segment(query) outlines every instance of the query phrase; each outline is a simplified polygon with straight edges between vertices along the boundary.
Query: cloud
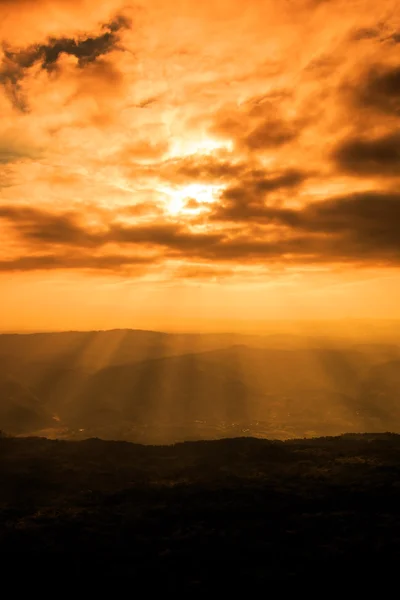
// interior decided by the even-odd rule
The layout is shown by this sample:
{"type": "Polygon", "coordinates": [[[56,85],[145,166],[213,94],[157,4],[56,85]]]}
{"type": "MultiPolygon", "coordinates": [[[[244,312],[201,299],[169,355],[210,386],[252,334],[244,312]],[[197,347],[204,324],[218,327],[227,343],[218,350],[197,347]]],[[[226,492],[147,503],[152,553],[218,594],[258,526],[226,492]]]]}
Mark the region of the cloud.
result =
{"type": "Polygon", "coordinates": [[[327,2],[317,10],[309,11],[318,3],[301,0],[290,3],[290,9],[272,0],[252,4],[244,17],[242,1],[236,0],[223,7],[211,2],[185,2],[178,14],[171,3],[138,1],[132,9],[135,26],[124,16],[112,18],[116,10],[125,15],[124,2],[109,0],[0,0],[0,29],[5,40],[2,52],[0,108],[6,123],[0,133],[0,174],[3,183],[0,216],[5,233],[1,254],[2,271],[44,269],[106,269],[110,271],[130,267],[136,256],[142,271],[163,265],[165,278],[182,277],[203,279],[260,269],[269,264],[311,265],[398,265],[397,195],[383,191],[357,192],[393,186],[400,172],[399,73],[396,40],[397,22],[382,23],[383,11],[371,0],[360,0],[364,10],[345,2],[327,2]]]}
{"type": "Polygon", "coordinates": [[[191,181],[214,182],[230,180],[239,176],[247,169],[246,165],[242,162],[234,161],[216,156],[208,155],[195,155],[169,161],[165,164],[162,170],[163,175],[173,181],[191,181]]]}
{"type": "Polygon", "coordinates": [[[115,225],[111,227],[107,237],[109,241],[125,244],[140,244],[159,245],[174,250],[190,252],[192,250],[199,249],[215,245],[223,239],[223,235],[218,233],[195,233],[175,223],[168,223],[164,224],[158,224],[135,226],[115,225]]]}
{"type": "MultiPolygon", "coordinates": [[[[192,264],[188,264],[181,266],[174,270],[174,276],[180,279],[195,280],[201,280],[205,282],[215,282],[221,280],[219,279],[231,278],[238,275],[243,275],[243,269],[238,269],[233,266],[225,265],[221,266],[215,265],[199,264],[196,263],[192,264]]],[[[244,274],[249,275],[248,269],[244,274]]]]}
{"type": "Polygon", "coordinates": [[[270,94],[252,97],[238,107],[222,109],[216,117],[210,129],[211,133],[223,138],[233,140],[238,150],[257,152],[278,148],[296,140],[299,136],[304,126],[304,122],[298,118],[291,119],[283,118],[278,101],[290,98],[290,93],[286,90],[279,90],[270,94]]]}
{"type": "Polygon", "coordinates": [[[14,163],[23,160],[31,160],[39,158],[41,155],[41,151],[33,142],[14,131],[10,131],[0,136],[0,165],[4,165],[14,163]]]}
{"type": "Polygon", "coordinates": [[[248,178],[243,178],[240,182],[225,189],[221,196],[221,201],[215,208],[211,217],[213,220],[232,221],[270,219],[271,215],[270,209],[265,203],[265,198],[267,194],[283,190],[294,189],[300,185],[309,177],[308,173],[293,169],[289,169],[283,172],[275,174],[269,174],[265,171],[259,170],[250,171],[248,178]]]}
{"type": "MultiPolygon", "coordinates": [[[[246,236],[227,239],[211,250],[221,259],[237,260],[241,257],[254,258],[268,257],[285,261],[303,262],[307,264],[314,262],[352,262],[361,264],[380,260],[388,264],[400,264],[400,231],[398,225],[398,216],[400,212],[400,194],[381,192],[365,192],[336,197],[307,205],[300,209],[283,208],[265,205],[255,210],[258,225],[262,222],[269,227],[265,229],[259,227],[246,236]]],[[[244,210],[241,215],[244,225],[249,222],[248,216],[244,210]]],[[[235,213],[234,220],[238,220],[239,216],[235,213]]]]}
{"type": "Polygon", "coordinates": [[[371,27],[365,27],[361,28],[358,28],[351,32],[350,39],[355,41],[368,40],[378,38],[381,34],[380,29],[371,27]]]}
{"type": "Polygon", "coordinates": [[[137,274],[142,273],[144,268],[155,263],[156,259],[153,257],[125,256],[120,254],[95,256],[87,255],[76,256],[52,254],[42,254],[15,258],[8,260],[0,260],[0,272],[21,272],[51,270],[78,270],[109,271],[115,272],[123,269],[134,270],[137,274]]]}
{"type": "MultiPolygon", "coordinates": [[[[69,249],[71,261],[66,254],[62,254],[63,268],[92,268],[98,264],[110,269],[132,262],[126,251],[133,245],[138,251],[138,262],[151,264],[155,255],[160,261],[159,252],[163,248],[165,258],[175,258],[183,260],[188,264],[197,260],[213,261],[214,267],[220,262],[235,261],[239,264],[261,264],[265,260],[281,263],[300,264],[341,262],[359,264],[383,263],[387,265],[398,265],[400,260],[400,234],[397,217],[400,212],[400,194],[372,191],[338,196],[310,204],[298,209],[264,205],[258,208],[260,217],[252,223],[244,211],[241,216],[243,225],[240,229],[227,227],[217,231],[210,229],[198,232],[174,222],[131,224],[112,221],[108,223],[104,221],[96,232],[86,225],[78,224],[72,214],[53,214],[26,208],[1,207],[0,217],[11,221],[32,251],[47,246],[51,249],[57,248],[57,252],[23,260],[3,261],[3,270],[14,268],[51,268],[52,255],[60,258],[59,252],[61,247],[69,249]],[[120,250],[121,264],[115,259],[92,256],[94,250],[102,248],[108,244],[120,250]],[[78,258],[75,252],[80,248],[82,251],[78,258]],[[146,252],[152,252],[153,259],[147,256],[146,252]]],[[[232,223],[237,224],[240,217],[235,213],[232,223]]]]}
{"type": "Polygon", "coordinates": [[[112,157],[113,162],[117,164],[128,164],[143,160],[148,161],[160,159],[165,155],[168,150],[168,142],[165,140],[159,141],[155,141],[151,139],[140,139],[136,141],[125,145],[116,153],[112,157]]]}
{"type": "MultiPolygon", "coordinates": [[[[193,232],[178,223],[143,223],[134,225],[113,221],[105,220],[96,227],[89,227],[81,222],[79,214],[71,212],[58,214],[28,207],[22,207],[0,206],[0,219],[5,219],[11,223],[17,233],[27,242],[32,244],[79,247],[83,248],[104,246],[108,244],[151,246],[159,246],[172,250],[178,250],[187,251],[215,244],[223,238],[220,233],[199,233],[193,232]]],[[[126,206],[123,212],[127,213],[126,206]]]]}
{"type": "Polygon", "coordinates": [[[272,219],[297,230],[304,230],[316,233],[338,233],[351,232],[354,236],[371,239],[382,238],[382,243],[386,238],[389,244],[395,243],[400,245],[400,233],[395,216],[399,214],[400,206],[400,194],[387,192],[361,192],[348,195],[335,197],[321,202],[315,202],[307,205],[302,209],[295,210],[274,208],[270,209],[272,219]]]}
{"type": "Polygon", "coordinates": [[[389,176],[398,176],[400,173],[400,131],[396,131],[379,137],[367,138],[369,137],[351,137],[339,143],[331,156],[341,170],[356,176],[368,176],[375,175],[384,177],[389,176]]]}
{"type": "Polygon", "coordinates": [[[52,69],[57,62],[61,54],[65,54],[73,56],[77,58],[79,67],[83,67],[90,62],[94,62],[97,58],[110,52],[117,46],[119,38],[116,34],[121,28],[127,26],[127,21],[119,19],[103,27],[107,30],[102,34],[95,37],[89,37],[81,39],[55,38],[50,38],[46,44],[40,45],[17,52],[5,50],[5,59],[23,69],[28,68],[37,62],[46,70],[52,69]]]}
{"type": "Polygon", "coordinates": [[[77,58],[77,68],[83,69],[88,65],[96,62],[99,58],[108,54],[112,51],[119,48],[120,37],[119,32],[130,27],[132,23],[123,16],[118,16],[113,20],[102,27],[103,32],[96,36],[79,37],[75,39],[71,38],[49,38],[46,43],[15,50],[4,48],[4,54],[0,72],[0,82],[4,87],[14,106],[24,112],[28,107],[27,102],[22,93],[21,82],[29,70],[35,65],[39,65],[42,70],[50,72],[55,69],[61,55],[68,55],[77,58]]]}
{"type": "Polygon", "coordinates": [[[293,126],[279,119],[267,119],[249,132],[242,140],[242,144],[247,148],[253,150],[257,150],[268,149],[284,145],[293,140],[300,134],[293,126]]]}
{"type": "Polygon", "coordinates": [[[185,208],[190,210],[194,210],[203,209],[204,207],[204,203],[200,202],[194,198],[190,198],[185,201],[185,208]]]}
{"type": "Polygon", "coordinates": [[[84,246],[95,246],[104,243],[103,238],[98,234],[92,232],[84,228],[78,224],[78,215],[71,213],[58,214],[36,209],[29,207],[0,206],[0,218],[5,219],[11,222],[18,234],[27,241],[32,242],[40,242],[44,244],[84,246]]]}
{"type": "Polygon", "coordinates": [[[395,66],[381,65],[376,65],[365,74],[362,82],[356,93],[360,104],[365,107],[370,107],[378,110],[384,113],[396,115],[400,117],[400,64],[395,66]]]}
{"type": "Polygon", "coordinates": [[[163,212],[162,207],[156,203],[148,201],[149,202],[139,202],[133,205],[123,206],[119,208],[118,212],[127,216],[142,217],[151,215],[162,216],[163,212]]]}
{"type": "Polygon", "coordinates": [[[381,235],[391,240],[395,237],[400,243],[400,232],[396,217],[399,213],[400,207],[400,194],[392,192],[371,192],[357,193],[325,199],[324,201],[314,202],[297,209],[264,205],[262,214],[267,219],[285,226],[297,231],[307,231],[311,233],[331,233],[352,231],[358,235],[376,236],[381,235]]]}

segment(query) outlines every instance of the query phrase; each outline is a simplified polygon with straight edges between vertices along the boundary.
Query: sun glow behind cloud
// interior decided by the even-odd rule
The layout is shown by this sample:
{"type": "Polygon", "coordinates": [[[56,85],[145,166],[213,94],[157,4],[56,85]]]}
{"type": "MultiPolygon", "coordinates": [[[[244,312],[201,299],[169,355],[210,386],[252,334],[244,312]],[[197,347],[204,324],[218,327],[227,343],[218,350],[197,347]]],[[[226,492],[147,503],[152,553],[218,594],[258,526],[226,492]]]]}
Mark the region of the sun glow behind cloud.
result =
{"type": "Polygon", "coordinates": [[[168,213],[175,215],[182,214],[181,215],[201,212],[202,208],[217,201],[219,193],[221,192],[221,186],[196,183],[193,183],[185,186],[174,188],[165,187],[160,190],[171,199],[167,201],[166,206],[168,213]]]}
{"type": "Polygon", "coordinates": [[[187,140],[184,136],[181,138],[174,138],[172,142],[168,153],[170,157],[179,157],[201,155],[209,155],[215,152],[221,151],[227,151],[229,152],[233,150],[233,142],[230,140],[220,140],[209,138],[206,135],[200,138],[194,139],[188,138],[187,140]]]}

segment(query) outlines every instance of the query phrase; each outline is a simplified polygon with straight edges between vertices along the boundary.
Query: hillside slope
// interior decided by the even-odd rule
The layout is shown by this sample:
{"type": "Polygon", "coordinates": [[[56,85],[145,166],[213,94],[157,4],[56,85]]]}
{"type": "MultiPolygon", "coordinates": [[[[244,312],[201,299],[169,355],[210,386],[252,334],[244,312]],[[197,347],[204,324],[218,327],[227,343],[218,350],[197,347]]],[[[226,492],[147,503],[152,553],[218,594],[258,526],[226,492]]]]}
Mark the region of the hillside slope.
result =
{"type": "Polygon", "coordinates": [[[261,591],[271,584],[316,582],[324,585],[334,575],[336,583],[358,583],[368,570],[368,582],[384,582],[400,553],[400,520],[398,508],[400,500],[400,436],[384,435],[352,435],[333,438],[271,442],[266,440],[240,439],[150,447],[118,442],[106,442],[94,439],[80,442],[59,442],[42,439],[0,439],[0,511],[0,543],[6,560],[18,561],[19,568],[42,569],[80,584],[85,581],[94,585],[106,576],[111,576],[114,586],[121,581],[160,587],[160,591],[184,589],[211,589],[217,583],[228,589],[256,587],[261,591]]]}

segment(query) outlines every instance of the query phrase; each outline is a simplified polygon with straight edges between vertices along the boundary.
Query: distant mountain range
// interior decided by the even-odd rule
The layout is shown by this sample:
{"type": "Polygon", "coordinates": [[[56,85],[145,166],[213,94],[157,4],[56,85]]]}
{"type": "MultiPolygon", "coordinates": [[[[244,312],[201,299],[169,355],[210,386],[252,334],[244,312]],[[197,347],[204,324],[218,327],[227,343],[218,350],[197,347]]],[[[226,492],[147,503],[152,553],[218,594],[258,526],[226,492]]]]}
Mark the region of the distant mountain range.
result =
{"type": "Polygon", "coordinates": [[[348,341],[288,336],[186,335],[129,330],[19,335],[0,335],[0,428],[14,434],[40,433],[44,435],[74,438],[93,436],[151,442],[226,436],[240,434],[283,438],[288,437],[335,434],[347,431],[400,431],[400,345],[383,343],[352,344],[348,341]]]}

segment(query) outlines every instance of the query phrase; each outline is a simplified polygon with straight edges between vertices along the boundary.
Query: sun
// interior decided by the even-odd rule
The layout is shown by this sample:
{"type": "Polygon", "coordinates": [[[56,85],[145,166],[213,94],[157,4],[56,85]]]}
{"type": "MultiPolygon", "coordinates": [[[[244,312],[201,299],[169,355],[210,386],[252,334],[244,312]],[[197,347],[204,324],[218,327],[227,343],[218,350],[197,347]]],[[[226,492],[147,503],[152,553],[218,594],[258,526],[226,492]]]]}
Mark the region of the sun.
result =
{"type": "Polygon", "coordinates": [[[215,202],[218,198],[222,186],[218,185],[204,184],[196,184],[183,185],[176,188],[163,188],[163,192],[168,198],[166,202],[166,210],[172,215],[197,212],[201,210],[201,204],[210,204],[215,202]],[[191,199],[200,204],[196,207],[187,206],[191,199]]]}
{"type": "MultiPolygon", "coordinates": [[[[203,205],[214,203],[218,199],[223,186],[219,185],[202,183],[193,183],[191,184],[158,188],[166,197],[165,207],[167,212],[171,215],[185,214],[192,215],[202,211],[203,205]]],[[[216,152],[228,151],[232,151],[232,142],[229,140],[219,140],[211,138],[206,135],[202,135],[195,138],[182,136],[174,138],[171,142],[169,153],[169,157],[173,159],[191,156],[196,157],[201,157],[208,156],[216,152]]]]}

